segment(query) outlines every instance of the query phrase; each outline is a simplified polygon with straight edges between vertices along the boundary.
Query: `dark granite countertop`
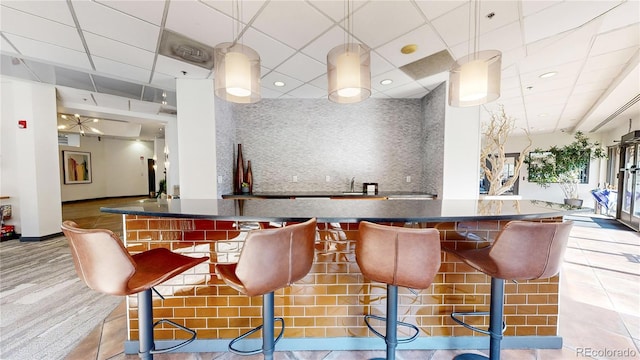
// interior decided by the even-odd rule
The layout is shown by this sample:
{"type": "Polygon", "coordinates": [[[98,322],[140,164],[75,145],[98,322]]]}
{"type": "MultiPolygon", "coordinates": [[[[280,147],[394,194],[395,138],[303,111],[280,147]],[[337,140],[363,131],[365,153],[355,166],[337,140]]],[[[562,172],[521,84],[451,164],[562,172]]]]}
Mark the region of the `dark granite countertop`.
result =
{"type": "Polygon", "coordinates": [[[537,219],[561,216],[578,212],[593,211],[587,208],[577,208],[562,204],[533,200],[415,200],[397,199],[385,201],[349,200],[333,200],[328,198],[290,199],[235,200],[229,199],[190,199],[144,200],[119,207],[101,208],[102,212],[160,217],[213,219],[218,220],[263,221],[302,221],[314,217],[320,222],[350,222],[354,223],[364,220],[375,222],[436,222],[451,221],[537,219]]]}
{"type": "Polygon", "coordinates": [[[354,192],[326,191],[302,191],[300,192],[256,192],[249,194],[228,194],[222,195],[223,199],[283,199],[306,198],[322,198],[345,199],[397,199],[435,199],[437,195],[421,192],[393,191],[381,192],[374,194],[370,193],[354,192]]]}

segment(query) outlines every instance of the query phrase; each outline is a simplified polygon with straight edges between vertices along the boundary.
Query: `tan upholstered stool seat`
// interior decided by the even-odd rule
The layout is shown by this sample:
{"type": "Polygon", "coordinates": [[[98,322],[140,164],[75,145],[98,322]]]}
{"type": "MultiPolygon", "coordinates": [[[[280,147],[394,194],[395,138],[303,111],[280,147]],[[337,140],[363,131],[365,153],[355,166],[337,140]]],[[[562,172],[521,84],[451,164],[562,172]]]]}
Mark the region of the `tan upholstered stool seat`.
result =
{"type": "MultiPolygon", "coordinates": [[[[452,318],[458,323],[472,330],[481,332],[490,336],[490,359],[495,360],[500,359],[500,343],[504,329],[503,318],[504,292],[504,280],[532,280],[552,277],[560,271],[570,232],[573,222],[544,223],[523,221],[511,221],[505,226],[491,245],[483,248],[462,250],[445,249],[445,251],[455,255],[463,262],[480,271],[492,277],[491,284],[491,292],[490,323],[489,330],[479,329],[463,322],[459,317],[473,315],[483,315],[487,313],[451,313],[452,318]]],[[[456,357],[457,360],[487,359],[478,354],[463,354],[456,357]]]]}
{"type": "Polygon", "coordinates": [[[153,359],[153,354],[172,351],[189,343],[195,339],[196,333],[192,330],[168,320],[163,319],[154,324],[152,310],[151,291],[153,287],[158,285],[209,259],[205,257],[198,258],[181,255],[164,248],[157,248],[134,255],[130,255],[119,238],[112,231],[105,229],[81,229],[73,221],[64,221],[61,228],[68,240],[77,274],[80,278],[89,288],[106,294],[123,296],[127,295],[138,294],[139,350],[140,359],[153,359]],[[189,339],[179,344],[166,349],[155,349],[153,337],[153,327],[159,323],[168,323],[191,334],[189,339]]]}
{"type": "Polygon", "coordinates": [[[397,311],[398,285],[414,289],[424,289],[430,287],[440,267],[441,261],[440,241],[439,232],[435,229],[420,229],[388,226],[362,221],[359,226],[359,235],[356,245],[356,260],[363,275],[371,280],[387,284],[387,312],[385,318],[371,314],[365,315],[365,323],[373,333],[384,339],[387,345],[386,360],[395,360],[395,349],[399,343],[404,343],[414,340],[420,331],[415,325],[398,321],[397,311]],[[397,339],[397,325],[409,327],[414,331],[413,335],[404,339],[397,339]],[[375,330],[369,323],[370,318],[386,322],[386,334],[384,335],[375,330]]]}
{"type": "Polygon", "coordinates": [[[248,296],[263,295],[263,324],[236,338],[229,345],[229,350],[235,353],[243,355],[250,355],[262,352],[265,359],[272,359],[275,345],[284,333],[284,320],[280,318],[274,318],[274,291],[288,286],[306,276],[310,270],[314,259],[316,231],[316,222],[315,218],[302,223],[274,229],[253,230],[248,233],[237,263],[229,264],[216,264],[215,269],[217,275],[231,287],[248,296]],[[233,346],[239,341],[254,333],[262,328],[263,342],[262,349],[248,350],[241,350],[233,346]],[[274,320],[281,322],[281,332],[274,341],[274,320]]]}

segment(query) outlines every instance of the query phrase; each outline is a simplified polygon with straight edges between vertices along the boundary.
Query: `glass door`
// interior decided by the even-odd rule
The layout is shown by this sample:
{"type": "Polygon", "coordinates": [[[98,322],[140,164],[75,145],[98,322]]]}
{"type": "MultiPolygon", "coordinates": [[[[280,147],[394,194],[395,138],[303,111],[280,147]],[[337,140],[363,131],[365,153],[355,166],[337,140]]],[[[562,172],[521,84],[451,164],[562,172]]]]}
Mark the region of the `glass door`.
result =
{"type": "Polygon", "coordinates": [[[620,220],[628,224],[634,228],[638,229],[640,225],[640,157],[638,157],[638,144],[630,143],[623,148],[624,160],[622,188],[619,193],[622,201],[620,215],[620,220]]]}

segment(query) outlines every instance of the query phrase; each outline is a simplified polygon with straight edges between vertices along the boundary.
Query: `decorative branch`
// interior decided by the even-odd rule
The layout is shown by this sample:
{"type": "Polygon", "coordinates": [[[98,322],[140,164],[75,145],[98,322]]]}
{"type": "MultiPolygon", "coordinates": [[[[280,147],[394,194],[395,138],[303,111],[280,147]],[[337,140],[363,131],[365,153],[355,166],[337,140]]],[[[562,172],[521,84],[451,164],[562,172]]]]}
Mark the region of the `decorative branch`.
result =
{"type": "Polygon", "coordinates": [[[511,189],[514,184],[518,179],[520,170],[525,159],[525,155],[531,147],[532,143],[529,132],[525,130],[529,144],[521,150],[519,156],[514,165],[514,175],[503,182],[504,178],[505,156],[505,145],[509,136],[515,128],[515,118],[506,115],[503,105],[499,105],[498,112],[490,112],[490,118],[489,122],[483,125],[483,134],[485,138],[485,144],[481,151],[480,162],[482,170],[490,185],[487,195],[500,195],[511,189]]]}

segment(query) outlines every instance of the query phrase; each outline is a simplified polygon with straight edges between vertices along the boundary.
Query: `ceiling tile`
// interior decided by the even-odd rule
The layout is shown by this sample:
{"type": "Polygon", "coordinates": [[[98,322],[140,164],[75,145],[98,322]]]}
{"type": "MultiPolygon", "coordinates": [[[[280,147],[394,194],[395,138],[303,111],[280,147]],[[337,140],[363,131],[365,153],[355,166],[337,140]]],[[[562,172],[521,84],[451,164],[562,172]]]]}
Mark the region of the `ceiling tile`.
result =
{"type": "MultiPolygon", "coordinates": [[[[0,65],[3,75],[24,79],[32,81],[38,81],[39,79],[32,73],[31,66],[27,67],[24,63],[17,58],[12,57],[7,55],[0,55],[0,65]]],[[[38,73],[35,74],[40,77],[38,73]]]]}
{"type": "Polygon", "coordinates": [[[328,79],[326,73],[309,82],[308,83],[316,87],[322,89],[326,94],[328,87],[328,79]]]}
{"type": "Polygon", "coordinates": [[[183,78],[202,79],[207,78],[211,71],[198,66],[197,66],[161,55],[157,55],[155,71],[162,74],[170,76],[174,78],[183,78]],[[186,74],[182,73],[186,71],[186,74]]]}
{"type": "Polygon", "coordinates": [[[522,15],[526,17],[526,16],[530,16],[547,8],[554,5],[558,4],[562,2],[562,0],[551,0],[547,1],[543,0],[521,0],[522,11],[522,15]]]}
{"type": "Polygon", "coordinates": [[[425,96],[429,91],[420,85],[416,82],[414,82],[407,84],[403,85],[384,91],[384,93],[394,98],[421,98],[425,96]]]}
{"type": "Polygon", "coordinates": [[[371,54],[371,76],[375,76],[392,70],[396,68],[389,62],[385,59],[380,56],[377,52],[372,50],[370,56],[371,54]]]}
{"type": "Polygon", "coordinates": [[[84,35],[89,51],[92,56],[97,56],[128,64],[149,70],[152,69],[155,56],[155,53],[148,51],[100,36],[90,33],[85,32],[84,35]]]}
{"type": "Polygon", "coordinates": [[[261,89],[261,97],[264,98],[278,98],[283,95],[282,93],[262,86],[261,89]]]}
{"type": "Polygon", "coordinates": [[[142,83],[148,83],[151,73],[150,69],[144,69],[124,63],[115,61],[97,56],[93,56],[92,59],[97,71],[113,76],[114,78],[129,79],[142,83]]]}
{"type": "Polygon", "coordinates": [[[369,47],[375,48],[392,40],[397,37],[406,33],[424,24],[424,20],[416,9],[413,4],[409,2],[372,1],[355,11],[352,17],[353,29],[354,36],[360,39],[369,47]]]}
{"type": "Polygon", "coordinates": [[[259,54],[261,61],[261,65],[265,66],[272,69],[279,65],[295,53],[295,50],[285,45],[280,42],[269,37],[250,27],[244,35],[242,39],[242,42],[253,49],[259,54]]]}
{"type": "Polygon", "coordinates": [[[436,1],[430,0],[426,1],[422,0],[417,0],[416,3],[420,9],[427,19],[431,21],[444,14],[460,6],[468,3],[468,1],[456,1],[452,0],[444,1],[436,1]]]}
{"type": "MultiPolygon", "coordinates": [[[[511,50],[521,48],[523,45],[519,22],[513,22],[508,25],[484,34],[479,39],[479,50],[498,50],[504,53],[511,50]]],[[[473,42],[470,44],[466,41],[465,41],[455,46],[451,47],[451,51],[455,59],[459,59],[474,51],[473,42]]]]}
{"type": "Polygon", "coordinates": [[[330,30],[325,33],[303,48],[301,52],[311,57],[320,62],[326,64],[327,56],[328,52],[335,47],[345,43],[345,32],[340,26],[333,26],[330,30]]]}
{"type": "Polygon", "coordinates": [[[304,82],[310,81],[327,71],[326,65],[315,60],[308,56],[301,53],[298,53],[277,68],[276,71],[290,75],[292,77],[304,82]]]}
{"type": "Polygon", "coordinates": [[[616,5],[615,1],[567,1],[549,7],[530,16],[524,18],[524,31],[527,44],[539,40],[580,27],[616,5]],[[571,13],[571,17],[566,15],[571,13]]]}
{"type": "Polygon", "coordinates": [[[591,83],[605,83],[610,82],[618,76],[622,69],[622,66],[613,66],[588,72],[584,72],[580,75],[576,84],[578,86],[591,83]]]}
{"type": "Polygon", "coordinates": [[[134,112],[150,113],[152,114],[157,113],[160,111],[161,105],[160,103],[144,101],[135,100],[131,100],[130,103],[130,110],[134,112]]]}
{"type": "Polygon", "coordinates": [[[91,77],[86,73],[59,67],[54,67],[55,77],[55,84],[69,87],[66,92],[69,96],[73,93],[81,93],[82,99],[81,103],[88,101],[91,97],[89,92],[96,90],[91,77]]]}
{"type": "Polygon", "coordinates": [[[24,56],[31,57],[35,59],[41,59],[45,57],[49,63],[56,63],[77,68],[92,70],[86,53],[83,51],[78,51],[67,48],[14,35],[5,34],[8,40],[17,47],[24,56]]]}
{"type": "Polygon", "coordinates": [[[305,2],[275,1],[271,1],[258,18],[254,21],[253,26],[268,35],[281,41],[289,46],[299,48],[307,44],[312,40],[330,28],[334,24],[322,14],[305,2]]]}
{"type": "Polygon", "coordinates": [[[66,1],[28,1],[22,0],[18,1],[6,0],[2,0],[2,11],[5,11],[4,7],[7,7],[31,14],[43,18],[71,26],[76,26],[66,1]]]}
{"type": "Polygon", "coordinates": [[[240,1],[222,0],[202,0],[206,5],[216,9],[231,17],[235,14],[237,19],[246,24],[252,19],[264,4],[267,1],[263,0],[240,1]],[[236,4],[239,8],[234,8],[236,4]]]}
{"type": "Polygon", "coordinates": [[[287,93],[297,98],[310,98],[314,99],[326,97],[327,95],[326,91],[316,87],[308,84],[305,84],[287,93]]]}
{"type": "MultiPolygon", "coordinates": [[[[56,22],[9,8],[3,7],[0,13],[0,30],[7,34],[11,34],[18,35],[25,38],[36,39],[40,42],[52,44],[79,51],[85,51],[75,27],[56,22]]],[[[46,58],[46,55],[39,56],[46,58]]],[[[18,50],[22,51],[19,47],[18,50]]]]}
{"type": "Polygon", "coordinates": [[[397,67],[400,67],[428,56],[445,49],[445,45],[429,25],[424,25],[382,46],[376,48],[376,52],[397,67]],[[401,51],[402,47],[411,44],[417,45],[417,50],[411,54],[403,54],[401,51]]]}
{"type": "Polygon", "coordinates": [[[176,78],[172,76],[160,73],[156,71],[153,74],[152,80],[150,84],[158,88],[163,89],[174,91],[176,90],[176,78]]]}
{"type": "Polygon", "coordinates": [[[274,71],[272,71],[261,79],[261,83],[262,87],[265,87],[281,93],[285,93],[294,89],[302,85],[303,83],[302,81],[295,79],[281,73],[274,71]],[[277,81],[281,81],[286,84],[282,87],[278,87],[273,84],[277,81]]]}
{"type": "Polygon", "coordinates": [[[214,47],[221,43],[233,41],[234,31],[234,23],[230,17],[202,3],[193,1],[172,1],[167,15],[166,28],[204,44],[214,47]]]}
{"type": "Polygon", "coordinates": [[[120,110],[124,110],[129,111],[129,99],[123,97],[102,93],[95,93],[94,96],[98,105],[98,106],[112,108],[120,110]]]}
{"type": "Polygon", "coordinates": [[[158,26],[162,25],[162,19],[166,2],[164,1],[142,1],[120,0],[94,0],[97,2],[114,9],[138,18],[145,21],[158,26]]]}
{"type": "Polygon", "coordinates": [[[399,69],[396,69],[391,71],[372,77],[371,81],[371,85],[373,89],[387,93],[394,88],[412,83],[414,83],[414,80],[399,69]],[[393,83],[389,85],[384,85],[380,84],[381,80],[389,79],[393,81],[393,83]]]}
{"type": "Polygon", "coordinates": [[[640,1],[625,1],[615,8],[608,12],[603,17],[603,21],[600,30],[602,33],[611,31],[612,30],[629,26],[627,25],[637,24],[640,20],[640,1]]]}
{"type": "MultiPolygon", "coordinates": [[[[338,22],[342,22],[346,16],[348,12],[346,8],[346,1],[337,1],[315,0],[308,1],[323,13],[330,17],[333,21],[338,22]]],[[[352,2],[352,6],[351,13],[352,13],[361,7],[370,0],[356,0],[352,2]]]]}
{"type": "Polygon", "coordinates": [[[592,55],[599,55],[604,53],[632,47],[636,48],[640,47],[640,24],[637,23],[605,34],[597,35],[590,53],[592,55]]]}
{"type": "Polygon", "coordinates": [[[588,59],[583,69],[583,71],[587,72],[613,66],[622,66],[628,62],[634,54],[638,51],[638,47],[630,47],[628,48],[611,52],[596,56],[593,56],[588,59]]]}
{"type": "Polygon", "coordinates": [[[157,26],[97,3],[88,1],[72,1],[81,28],[86,31],[122,42],[150,51],[156,51],[160,28],[157,26]],[[95,19],[101,19],[97,22],[95,19]]]}
{"type": "Polygon", "coordinates": [[[437,87],[441,84],[446,81],[448,81],[449,76],[449,72],[447,71],[448,72],[444,72],[437,74],[421,79],[417,80],[417,84],[418,83],[425,88],[431,90],[435,89],[437,87]]]}

